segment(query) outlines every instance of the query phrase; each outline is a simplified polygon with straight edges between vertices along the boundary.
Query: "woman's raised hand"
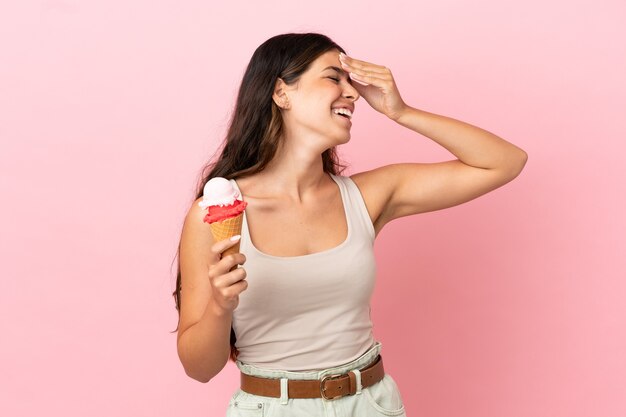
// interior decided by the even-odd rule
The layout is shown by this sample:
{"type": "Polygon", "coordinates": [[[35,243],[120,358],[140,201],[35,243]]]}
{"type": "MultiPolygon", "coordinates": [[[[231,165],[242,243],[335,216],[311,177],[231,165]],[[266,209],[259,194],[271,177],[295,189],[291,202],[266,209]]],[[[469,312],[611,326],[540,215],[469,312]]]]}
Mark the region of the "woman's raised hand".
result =
{"type": "Polygon", "coordinates": [[[211,293],[215,306],[223,313],[231,313],[237,308],[239,301],[239,294],[248,288],[248,284],[245,278],[247,274],[243,268],[237,268],[238,263],[242,265],[246,262],[245,254],[239,253],[233,253],[222,257],[222,253],[229,248],[237,244],[238,240],[233,241],[229,239],[225,239],[215,243],[211,248],[211,252],[209,264],[209,280],[212,288],[211,293]]]}
{"type": "Polygon", "coordinates": [[[349,74],[350,78],[356,81],[353,86],[372,108],[394,120],[398,118],[408,106],[404,102],[401,97],[392,75],[391,70],[386,67],[355,59],[340,53],[339,58],[342,66],[349,74]]]}

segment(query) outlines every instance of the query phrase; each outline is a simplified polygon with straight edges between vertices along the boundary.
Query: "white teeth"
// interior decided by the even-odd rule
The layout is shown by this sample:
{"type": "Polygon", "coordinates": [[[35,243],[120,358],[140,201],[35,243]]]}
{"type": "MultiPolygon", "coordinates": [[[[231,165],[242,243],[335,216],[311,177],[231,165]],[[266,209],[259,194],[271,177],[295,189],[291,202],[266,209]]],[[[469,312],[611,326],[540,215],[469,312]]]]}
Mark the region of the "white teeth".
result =
{"type": "Polygon", "coordinates": [[[352,117],[352,113],[349,109],[343,108],[337,108],[332,110],[335,112],[333,113],[338,114],[343,114],[347,116],[350,118],[352,117]]]}

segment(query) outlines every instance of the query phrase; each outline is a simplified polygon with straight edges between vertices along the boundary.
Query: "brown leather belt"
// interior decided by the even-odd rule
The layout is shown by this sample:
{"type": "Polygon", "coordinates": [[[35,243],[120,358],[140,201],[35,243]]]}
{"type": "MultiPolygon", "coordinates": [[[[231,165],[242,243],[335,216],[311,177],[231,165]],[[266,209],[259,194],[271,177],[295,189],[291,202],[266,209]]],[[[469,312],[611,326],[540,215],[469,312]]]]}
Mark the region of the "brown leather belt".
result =
{"type": "MultiPolygon", "coordinates": [[[[355,372],[351,371],[345,374],[327,375],[321,379],[309,380],[288,380],[288,398],[317,398],[334,399],[349,395],[355,394],[357,389],[356,382],[356,377],[355,372]]],[[[266,378],[249,375],[241,372],[241,390],[256,395],[280,398],[281,394],[281,382],[280,378],[266,378]]],[[[382,356],[379,354],[372,364],[361,370],[361,378],[362,388],[368,387],[382,380],[385,374],[383,366],[382,356]]]]}

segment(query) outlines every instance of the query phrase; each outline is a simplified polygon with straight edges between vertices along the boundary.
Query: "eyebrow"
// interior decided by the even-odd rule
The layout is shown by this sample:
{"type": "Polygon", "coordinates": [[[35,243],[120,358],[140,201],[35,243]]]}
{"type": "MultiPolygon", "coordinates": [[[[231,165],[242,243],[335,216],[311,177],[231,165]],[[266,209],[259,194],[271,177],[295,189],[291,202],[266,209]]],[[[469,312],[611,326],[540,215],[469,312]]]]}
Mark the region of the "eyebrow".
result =
{"type": "Polygon", "coordinates": [[[322,70],[323,71],[324,71],[328,69],[331,69],[337,72],[341,75],[347,76],[347,72],[342,69],[338,67],[334,66],[329,66],[322,70]]]}

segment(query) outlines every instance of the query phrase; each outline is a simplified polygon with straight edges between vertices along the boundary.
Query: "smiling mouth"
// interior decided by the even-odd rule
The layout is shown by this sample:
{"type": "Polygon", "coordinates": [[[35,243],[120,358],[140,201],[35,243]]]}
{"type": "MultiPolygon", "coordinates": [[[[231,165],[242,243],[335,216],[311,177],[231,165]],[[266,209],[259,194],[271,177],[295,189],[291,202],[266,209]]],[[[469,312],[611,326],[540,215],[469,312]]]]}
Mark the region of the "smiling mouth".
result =
{"type": "Polygon", "coordinates": [[[333,112],[332,114],[336,117],[342,118],[343,119],[349,123],[351,125],[352,123],[349,117],[348,116],[336,113],[333,112]]]}
{"type": "Polygon", "coordinates": [[[348,119],[351,119],[353,115],[351,110],[346,108],[332,108],[331,111],[335,114],[348,119]]]}

